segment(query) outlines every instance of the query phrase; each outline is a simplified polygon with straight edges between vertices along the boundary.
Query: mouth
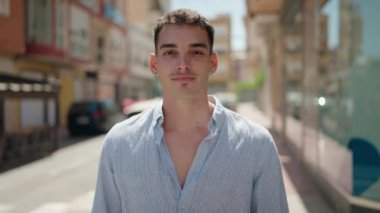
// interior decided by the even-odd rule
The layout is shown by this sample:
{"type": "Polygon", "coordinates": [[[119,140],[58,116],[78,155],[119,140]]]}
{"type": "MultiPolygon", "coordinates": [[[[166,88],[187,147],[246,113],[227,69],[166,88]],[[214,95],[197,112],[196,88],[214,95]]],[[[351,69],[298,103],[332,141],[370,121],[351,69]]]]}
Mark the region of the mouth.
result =
{"type": "Polygon", "coordinates": [[[187,83],[191,82],[195,80],[195,77],[193,76],[176,76],[172,77],[172,80],[176,82],[183,83],[187,83]]]}

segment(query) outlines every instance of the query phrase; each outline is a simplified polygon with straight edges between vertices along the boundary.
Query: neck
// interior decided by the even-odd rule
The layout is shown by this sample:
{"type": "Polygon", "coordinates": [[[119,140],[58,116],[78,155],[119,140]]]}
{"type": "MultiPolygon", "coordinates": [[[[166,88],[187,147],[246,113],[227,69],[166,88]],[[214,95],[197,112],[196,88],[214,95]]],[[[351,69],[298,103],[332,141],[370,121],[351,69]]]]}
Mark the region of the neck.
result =
{"type": "Polygon", "coordinates": [[[163,127],[165,131],[187,132],[195,130],[208,129],[208,123],[212,115],[213,110],[215,106],[212,103],[208,102],[207,95],[204,99],[200,100],[182,100],[172,101],[164,98],[163,105],[163,111],[165,119],[164,120],[163,127]]]}

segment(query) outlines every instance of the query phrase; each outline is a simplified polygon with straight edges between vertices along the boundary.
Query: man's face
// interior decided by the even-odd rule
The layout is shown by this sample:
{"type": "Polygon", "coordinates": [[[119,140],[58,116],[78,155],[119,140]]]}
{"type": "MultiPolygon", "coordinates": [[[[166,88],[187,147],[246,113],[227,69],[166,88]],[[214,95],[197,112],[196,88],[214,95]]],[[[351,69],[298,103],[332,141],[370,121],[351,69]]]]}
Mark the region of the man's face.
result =
{"type": "Polygon", "coordinates": [[[209,76],[216,71],[217,65],[217,57],[215,53],[210,55],[210,46],[206,31],[198,26],[182,25],[181,26],[172,24],[174,25],[165,25],[162,29],[159,35],[156,54],[151,54],[150,66],[153,73],[158,75],[163,90],[164,96],[172,98],[177,98],[198,97],[207,94],[207,84],[209,76]]]}

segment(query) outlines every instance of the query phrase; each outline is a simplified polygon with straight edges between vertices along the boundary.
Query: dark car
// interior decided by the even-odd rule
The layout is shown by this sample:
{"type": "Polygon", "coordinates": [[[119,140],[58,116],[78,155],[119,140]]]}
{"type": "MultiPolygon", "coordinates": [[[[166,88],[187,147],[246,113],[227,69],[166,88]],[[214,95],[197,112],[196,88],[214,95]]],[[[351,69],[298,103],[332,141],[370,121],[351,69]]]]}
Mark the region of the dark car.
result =
{"type": "Polygon", "coordinates": [[[115,102],[107,101],[91,100],[93,101],[86,101],[74,102],[71,106],[68,115],[68,131],[71,136],[75,136],[81,134],[98,134],[107,132],[113,125],[122,120],[126,117],[121,113],[121,108],[114,103],[115,102]]]}

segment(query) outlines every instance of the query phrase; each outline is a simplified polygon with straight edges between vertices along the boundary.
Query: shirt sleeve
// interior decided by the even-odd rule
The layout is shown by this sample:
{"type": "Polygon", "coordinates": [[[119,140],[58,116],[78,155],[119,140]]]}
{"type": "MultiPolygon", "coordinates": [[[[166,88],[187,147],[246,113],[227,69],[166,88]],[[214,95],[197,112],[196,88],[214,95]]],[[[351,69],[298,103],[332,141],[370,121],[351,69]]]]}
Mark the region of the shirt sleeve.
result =
{"type": "Polygon", "coordinates": [[[259,175],[256,178],[253,183],[252,192],[251,208],[251,212],[259,212],[284,213],[288,213],[288,207],[286,195],[278,152],[273,141],[272,137],[269,137],[270,143],[265,143],[262,154],[260,157],[261,162],[260,171],[259,175]]]}
{"type": "Polygon", "coordinates": [[[110,146],[111,144],[106,141],[103,146],[101,155],[100,160],[96,187],[94,200],[92,208],[92,213],[106,213],[121,212],[121,202],[120,195],[115,182],[112,162],[112,158],[109,154],[111,148],[110,146]]]}

